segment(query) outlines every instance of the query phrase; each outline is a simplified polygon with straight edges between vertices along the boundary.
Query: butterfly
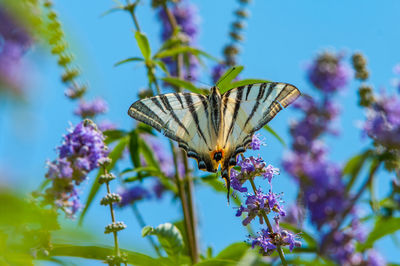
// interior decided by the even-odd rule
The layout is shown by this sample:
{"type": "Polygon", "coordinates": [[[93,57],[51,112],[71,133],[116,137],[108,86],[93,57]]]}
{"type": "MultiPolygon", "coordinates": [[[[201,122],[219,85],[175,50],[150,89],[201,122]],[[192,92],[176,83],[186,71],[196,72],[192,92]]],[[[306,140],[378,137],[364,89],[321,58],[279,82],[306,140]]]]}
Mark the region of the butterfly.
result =
{"type": "Polygon", "coordinates": [[[215,173],[221,165],[221,175],[225,180],[228,191],[228,203],[230,188],[230,169],[236,165],[238,155],[245,152],[252,139],[253,134],[269,122],[282,108],[286,107],[300,96],[300,92],[295,86],[285,83],[269,82],[243,86],[231,89],[221,95],[218,86],[212,87],[208,96],[194,93],[171,93],[159,95],[137,101],[130,106],[128,113],[131,117],[152,127],[161,132],[167,137],[178,142],[179,146],[186,152],[187,156],[196,159],[199,169],[215,173]]]}

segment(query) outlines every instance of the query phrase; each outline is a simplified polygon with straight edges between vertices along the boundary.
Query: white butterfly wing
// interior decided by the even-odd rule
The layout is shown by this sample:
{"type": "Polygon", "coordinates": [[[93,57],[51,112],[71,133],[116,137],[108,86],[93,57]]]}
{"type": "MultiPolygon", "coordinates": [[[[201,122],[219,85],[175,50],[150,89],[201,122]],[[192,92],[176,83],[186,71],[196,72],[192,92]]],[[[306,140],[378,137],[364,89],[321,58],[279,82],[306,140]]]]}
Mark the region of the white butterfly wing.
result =
{"type": "Polygon", "coordinates": [[[170,93],[168,94],[160,95],[140,100],[131,105],[128,111],[129,115],[137,120],[149,125],[161,132],[166,136],[178,142],[180,147],[184,149],[189,157],[195,158],[198,163],[199,169],[215,172],[216,170],[211,160],[210,152],[215,145],[216,139],[211,133],[208,116],[209,110],[207,97],[199,94],[191,93],[170,93]]]}
{"type": "Polygon", "coordinates": [[[223,122],[222,131],[218,143],[226,150],[225,160],[222,166],[226,169],[228,165],[234,165],[236,162],[236,157],[239,153],[243,153],[251,141],[253,133],[261,128],[269,122],[282,108],[287,106],[300,96],[300,92],[295,86],[284,83],[272,83],[253,84],[232,89],[226,92],[222,97],[222,112],[223,122]]]}

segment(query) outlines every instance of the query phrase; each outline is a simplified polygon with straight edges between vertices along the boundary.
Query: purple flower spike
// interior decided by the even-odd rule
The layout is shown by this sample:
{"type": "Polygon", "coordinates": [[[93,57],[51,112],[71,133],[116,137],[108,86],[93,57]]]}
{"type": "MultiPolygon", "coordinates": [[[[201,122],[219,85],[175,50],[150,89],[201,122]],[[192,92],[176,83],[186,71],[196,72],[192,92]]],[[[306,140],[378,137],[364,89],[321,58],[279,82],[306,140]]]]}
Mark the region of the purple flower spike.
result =
{"type": "Polygon", "coordinates": [[[265,146],[265,142],[264,141],[260,139],[261,134],[254,134],[252,137],[252,141],[249,145],[252,150],[259,150],[261,146],[265,146]]]}
{"type": "Polygon", "coordinates": [[[119,206],[122,207],[129,205],[137,201],[141,200],[145,198],[150,198],[151,196],[149,192],[147,190],[140,186],[136,186],[128,189],[124,188],[119,191],[118,193],[121,197],[121,201],[119,202],[119,206]]]}
{"type": "Polygon", "coordinates": [[[308,72],[308,77],[311,82],[317,88],[325,92],[334,92],[346,86],[348,81],[352,74],[350,67],[342,62],[343,57],[331,53],[325,52],[318,57],[309,67],[308,72]]]}
{"type": "Polygon", "coordinates": [[[98,98],[90,102],[85,102],[84,100],[80,101],[79,105],[75,111],[73,112],[77,115],[82,117],[83,118],[90,118],[95,116],[99,114],[106,113],[108,109],[107,103],[102,99],[98,98]]]}
{"type": "Polygon", "coordinates": [[[107,148],[104,143],[104,137],[93,122],[89,120],[85,120],[77,125],[76,127],[71,129],[69,133],[65,136],[62,145],[58,148],[59,158],[53,161],[48,163],[48,170],[45,177],[52,180],[52,186],[46,190],[45,197],[49,203],[53,203],[64,210],[68,216],[73,216],[80,208],[79,199],[74,185],[78,185],[87,178],[88,173],[98,167],[100,161],[106,159],[108,153],[107,148]]]}

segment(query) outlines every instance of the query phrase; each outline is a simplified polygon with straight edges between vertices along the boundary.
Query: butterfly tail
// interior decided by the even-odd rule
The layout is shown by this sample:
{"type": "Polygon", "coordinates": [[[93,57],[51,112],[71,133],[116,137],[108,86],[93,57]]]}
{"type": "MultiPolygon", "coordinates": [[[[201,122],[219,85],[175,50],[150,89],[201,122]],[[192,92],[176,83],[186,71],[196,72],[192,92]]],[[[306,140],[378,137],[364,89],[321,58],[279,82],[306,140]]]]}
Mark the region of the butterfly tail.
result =
{"type": "Polygon", "coordinates": [[[222,172],[222,177],[225,181],[227,189],[227,196],[228,206],[230,202],[230,180],[229,171],[228,169],[224,169],[222,172]]]}

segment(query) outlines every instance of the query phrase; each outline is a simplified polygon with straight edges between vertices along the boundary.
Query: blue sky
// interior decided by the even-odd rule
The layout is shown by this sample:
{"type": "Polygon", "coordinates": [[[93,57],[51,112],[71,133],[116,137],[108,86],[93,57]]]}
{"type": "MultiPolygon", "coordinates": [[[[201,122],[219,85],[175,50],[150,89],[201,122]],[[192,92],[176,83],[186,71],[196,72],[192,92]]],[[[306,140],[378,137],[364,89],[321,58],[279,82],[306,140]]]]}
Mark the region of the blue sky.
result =
{"type": "MultiPolygon", "coordinates": [[[[399,62],[400,36],[397,29],[400,2],[396,1],[331,1],[254,1],[249,5],[251,13],[239,62],[246,67],[240,77],[267,79],[295,84],[302,92],[313,93],[305,78],[304,65],[320,51],[327,49],[342,52],[348,55],[355,51],[361,51],[367,56],[371,73],[370,82],[377,88],[392,90],[391,80],[395,77],[391,69],[399,62]]],[[[110,111],[105,117],[125,129],[131,129],[133,122],[126,112],[131,103],[136,100],[137,91],[146,85],[144,67],[132,64],[114,67],[115,63],[123,59],[140,54],[134,39],[131,18],[125,13],[119,11],[103,17],[99,16],[113,6],[114,2],[110,0],[94,0],[90,1],[71,0],[54,2],[64,26],[72,49],[89,87],[88,99],[101,95],[108,101],[110,111]]],[[[72,114],[75,104],[62,95],[65,89],[60,80],[60,71],[54,58],[37,48],[30,56],[34,62],[33,72],[35,77],[29,90],[28,101],[21,103],[0,99],[0,167],[8,176],[5,182],[22,190],[31,190],[43,181],[45,161],[55,157],[54,148],[60,144],[61,137],[70,123],[79,122],[72,114]]],[[[201,247],[203,251],[211,245],[217,253],[231,242],[244,240],[247,233],[241,225],[241,220],[234,216],[235,210],[227,206],[224,194],[216,194],[206,187],[197,187],[196,192],[196,204],[198,208],[201,247]]],[[[356,125],[365,118],[362,110],[356,107],[357,99],[356,89],[358,84],[354,82],[336,98],[342,107],[342,115],[336,126],[342,131],[339,139],[328,138],[332,159],[341,163],[367,146],[369,142],[361,139],[361,134],[356,125]]],[[[228,30],[234,18],[233,11],[239,6],[235,1],[193,0],[197,4],[201,18],[198,46],[221,59],[222,46],[228,42],[228,30]]],[[[145,220],[152,226],[178,219],[179,207],[167,198],[161,203],[154,201],[139,204],[139,209],[143,212],[145,220]]],[[[130,210],[123,210],[117,214],[130,228],[121,234],[122,245],[143,252],[151,251],[147,241],[140,236],[140,229],[130,210]]],[[[157,50],[160,44],[159,37],[160,25],[146,0],[138,7],[137,14],[142,30],[149,38],[153,51],[157,50]]],[[[89,212],[85,224],[94,233],[102,232],[109,218],[101,206],[93,206],[89,212]]],[[[263,132],[268,144],[260,153],[265,160],[279,167],[284,148],[274,139],[263,132]]],[[[294,199],[297,189],[288,176],[283,173],[274,182],[274,192],[284,192],[287,205],[294,199]]],[[[284,110],[269,124],[288,141],[287,124],[296,115],[289,110],[284,110]]],[[[379,242],[380,251],[391,261],[400,262],[400,258],[395,255],[395,247],[389,238],[379,242]]],[[[392,176],[385,172],[380,172],[379,187],[383,196],[392,176]]],[[[210,68],[204,68],[201,80],[209,83],[210,68]]],[[[83,195],[90,188],[91,180],[82,189],[83,195]]],[[[111,239],[103,237],[104,243],[111,244],[111,239]]]]}

